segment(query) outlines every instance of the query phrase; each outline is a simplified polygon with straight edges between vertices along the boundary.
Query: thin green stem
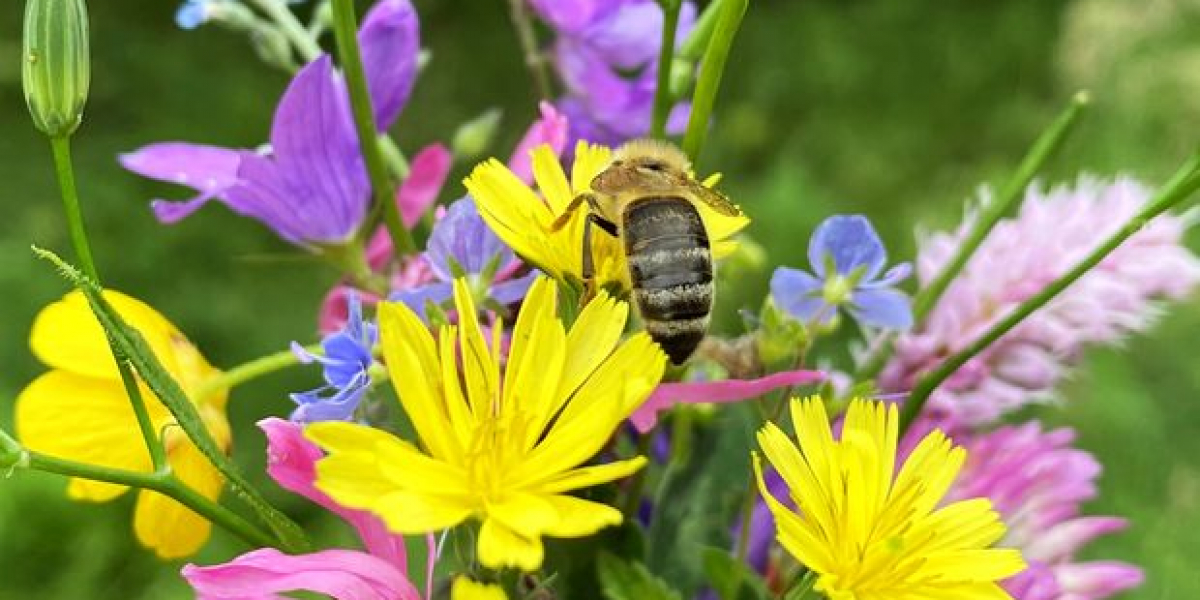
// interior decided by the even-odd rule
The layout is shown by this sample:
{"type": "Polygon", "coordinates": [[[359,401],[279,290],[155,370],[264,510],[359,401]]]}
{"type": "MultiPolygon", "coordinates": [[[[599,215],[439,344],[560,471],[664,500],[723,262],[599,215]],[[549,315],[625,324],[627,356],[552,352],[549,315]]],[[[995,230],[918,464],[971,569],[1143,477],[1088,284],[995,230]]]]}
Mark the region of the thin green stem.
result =
{"type": "Polygon", "coordinates": [[[685,38],[677,51],[677,58],[682,59],[690,63],[695,63],[699,61],[708,44],[720,14],[722,5],[728,0],[715,0],[708,5],[698,19],[692,29],[685,38]]]}
{"type": "Polygon", "coordinates": [[[352,0],[333,0],[333,26],[342,66],[349,91],[355,124],[375,198],[376,205],[383,207],[384,221],[392,240],[397,260],[417,250],[409,231],[404,226],[394,199],[394,189],[388,175],[379,146],[379,137],[375,126],[373,112],[357,38],[357,21],[352,0]]]}
{"type": "Polygon", "coordinates": [[[552,91],[546,61],[539,51],[536,33],[525,5],[525,0],[509,0],[510,18],[519,41],[526,65],[532,77],[539,100],[549,100],[552,96],[552,91]]]}
{"type": "MultiPolygon", "coordinates": [[[[85,275],[101,286],[101,281],[92,255],[80,204],[73,169],[69,136],[57,136],[50,139],[61,196],[73,247],[85,275]]],[[[119,374],[131,403],[140,431],[156,469],[161,469],[166,463],[166,453],[152,422],[139,386],[127,359],[109,338],[109,346],[117,366],[119,374]]]]}
{"type": "Polygon", "coordinates": [[[746,492],[746,500],[742,503],[739,527],[739,535],[736,548],[736,556],[739,563],[746,562],[749,550],[749,540],[753,510],[756,503],[758,492],[756,476],[752,468],[749,474],[746,492]]]}
{"type": "Polygon", "coordinates": [[[252,0],[254,4],[276,23],[280,30],[291,43],[302,58],[302,63],[310,62],[319,56],[323,51],[305,26],[287,6],[283,0],[252,0]]]}
{"type": "MultiPolygon", "coordinates": [[[[300,360],[293,351],[289,349],[270,354],[248,361],[203,381],[194,392],[194,397],[197,402],[201,402],[209,396],[222,390],[232,389],[247,382],[272,373],[300,364],[300,360]]],[[[322,350],[319,344],[304,346],[304,350],[320,354],[322,350]]]]}
{"type": "MultiPolygon", "coordinates": [[[[1076,93],[1068,105],[1038,137],[1012,175],[1006,182],[993,202],[982,209],[982,213],[950,260],[933,281],[920,290],[914,300],[913,314],[915,322],[921,322],[933,308],[954,279],[962,270],[995,226],[1023,196],[1030,182],[1063,144],[1090,103],[1090,96],[1083,91],[1076,93]]],[[[889,332],[881,335],[870,354],[855,374],[855,382],[876,377],[885,365],[898,333],[889,332]]]]}
{"type": "Polygon", "coordinates": [[[274,538],[223,506],[205,497],[166,471],[161,469],[152,473],[146,473],[76,462],[46,455],[27,450],[25,466],[35,470],[157,491],[178,501],[202,516],[240,538],[253,547],[271,547],[275,545],[274,538]]]}
{"type": "Polygon", "coordinates": [[[1114,250],[1145,226],[1151,219],[1180,204],[1200,187],[1200,152],[1198,152],[1161,188],[1159,193],[1145,207],[1066,273],[1021,304],[1009,314],[995,324],[971,344],[948,358],[935,369],[919,379],[903,407],[900,417],[900,430],[902,435],[919,414],[933,391],[971,359],[1015,327],[1031,314],[1048,303],[1069,286],[1092,269],[1114,250]]]}
{"type": "Polygon", "coordinates": [[[658,0],[658,4],[662,8],[664,15],[662,35],[658,64],[657,79],[653,108],[651,128],[651,136],[657,139],[666,139],[666,133],[665,128],[673,101],[670,91],[670,80],[675,50],[675,40],[682,3],[681,0],[658,0]]]}
{"type": "MultiPolygon", "coordinates": [[[[635,519],[641,504],[641,498],[645,487],[649,465],[647,465],[635,472],[631,477],[622,511],[627,519],[635,519]]],[[[654,431],[639,434],[635,456],[649,456],[654,433],[654,431]]]]}
{"type": "Polygon", "coordinates": [[[727,59],[743,16],[748,6],[748,0],[726,0],[723,4],[700,66],[700,71],[692,101],[691,113],[683,142],[683,149],[693,162],[698,162],[705,140],[711,115],[727,59]]]}

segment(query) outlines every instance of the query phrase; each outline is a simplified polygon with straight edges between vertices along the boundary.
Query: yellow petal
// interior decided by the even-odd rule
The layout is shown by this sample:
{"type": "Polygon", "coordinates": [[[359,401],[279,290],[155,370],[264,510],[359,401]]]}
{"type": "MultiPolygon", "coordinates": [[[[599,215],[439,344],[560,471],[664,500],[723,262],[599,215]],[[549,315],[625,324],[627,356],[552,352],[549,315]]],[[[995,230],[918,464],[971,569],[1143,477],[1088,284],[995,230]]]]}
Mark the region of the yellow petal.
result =
{"type": "MultiPolygon", "coordinates": [[[[136,536],[143,545],[154,550],[161,559],[172,559],[186,557],[198,551],[208,539],[212,527],[209,521],[176,501],[160,494],[143,490],[139,494],[134,516],[134,525],[136,536]]],[[[208,461],[190,441],[181,441],[167,457],[173,471],[185,484],[211,500],[217,500],[224,481],[208,461]]]]}
{"type": "Polygon", "coordinates": [[[459,335],[459,348],[462,360],[462,375],[468,400],[476,416],[488,413],[492,408],[493,403],[499,399],[499,381],[498,364],[491,354],[478,322],[476,308],[466,279],[455,279],[453,286],[453,294],[457,311],[460,316],[458,331],[459,335]]]}
{"type": "Polygon", "coordinates": [[[592,179],[608,166],[611,161],[612,152],[609,148],[596,144],[590,144],[585,141],[581,140],[577,144],[575,150],[575,160],[572,167],[572,187],[578,191],[589,190],[592,179]]]}
{"type": "Polygon", "coordinates": [[[535,538],[557,523],[559,516],[555,508],[545,497],[528,493],[517,492],[505,495],[501,501],[487,503],[485,509],[488,519],[497,521],[509,529],[526,538],[535,538]]]}
{"type": "Polygon", "coordinates": [[[541,235],[554,218],[546,204],[514,174],[496,159],[490,159],[477,166],[463,182],[476,202],[480,215],[494,232],[519,255],[557,277],[561,275],[554,254],[548,251],[541,235]]]}
{"type": "Polygon", "coordinates": [[[440,531],[457,525],[468,518],[474,511],[473,507],[443,496],[428,496],[401,490],[396,490],[377,497],[369,509],[383,519],[388,529],[396,533],[411,535],[440,531]]]}
{"type": "Polygon", "coordinates": [[[463,454],[448,418],[442,397],[441,370],[435,343],[424,323],[407,307],[400,303],[382,303],[379,307],[379,328],[384,358],[394,387],[422,442],[433,456],[448,462],[457,463],[463,454]]]}
{"type": "MultiPolygon", "coordinates": [[[[370,467],[364,463],[375,463],[370,489],[374,491],[381,489],[403,488],[422,493],[455,495],[468,493],[462,484],[467,474],[459,467],[429,457],[407,442],[385,431],[359,424],[333,421],[311,424],[305,430],[306,437],[327,451],[329,455],[318,462],[318,468],[324,463],[339,464],[335,459],[344,458],[355,475],[370,467]],[[388,486],[380,489],[373,484],[386,482],[388,486]]],[[[345,481],[351,478],[335,471],[331,465],[319,469],[318,485],[326,479],[337,479],[345,481]]]]}
{"type": "Polygon", "coordinates": [[[556,217],[564,213],[569,203],[574,199],[574,194],[556,154],[547,144],[541,144],[532,151],[532,170],[536,183],[551,211],[556,217]]]}
{"type": "MultiPolygon", "coordinates": [[[[98,379],[56,370],[42,375],[27,386],[16,399],[15,420],[18,438],[30,449],[58,457],[87,463],[142,472],[151,471],[150,458],[122,383],[111,379],[98,379]]],[[[73,499],[97,501],[109,500],[125,491],[126,487],[72,478],[67,491],[73,499]]],[[[161,420],[165,411],[159,406],[154,415],[161,420]]]]}
{"type": "Polygon", "coordinates": [[[623,515],[619,510],[603,504],[569,496],[557,495],[546,498],[558,515],[558,522],[546,530],[545,534],[556,537],[582,537],[591,535],[606,527],[618,525],[623,521],[623,515]]]}
{"type": "Polygon", "coordinates": [[[539,568],[544,558],[544,550],[540,537],[525,537],[510,529],[494,518],[486,518],[482,525],[477,546],[477,558],[483,566],[493,569],[512,567],[531,573],[539,568]]]}
{"type": "Polygon", "coordinates": [[[451,592],[451,600],[507,600],[506,592],[500,586],[476,582],[464,576],[459,576],[453,581],[451,592]]]}
{"type": "MultiPolygon", "coordinates": [[[[30,345],[33,352],[41,361],[51,367],[100,378],[118,378],[118,372],[103,330],[81,292],[73,291],[60,300],[47,306],[36,316],[30,335],[30,345]]],[[[184,340],[183,336],[169,321],[145,303],[115,291],[105,290],[104,296],[129,325],[140,332],[165,368],[176,378],[180,377],[179,368],[174,355],[173,340],[184,340]]]]}
{"type": "Polygon", "coordinates": [[[647,463],[647,459],[641,455],[630,459],[609,463],[586,466],[562,472],[537,483],[535,488],[544,493],[560,493],[622,479],[641,469],[647,463]]]}
{"type": "Polygon", "coordinates": [[[601,292],[587,304],[578,316],[568,335],[567,342],[568,354],[562,381],[555,395],[564,399],[577,390],[586,378],[612,353],[624,330],[628,315],[628,304],[611,298],[607,293],[601,292]]]}

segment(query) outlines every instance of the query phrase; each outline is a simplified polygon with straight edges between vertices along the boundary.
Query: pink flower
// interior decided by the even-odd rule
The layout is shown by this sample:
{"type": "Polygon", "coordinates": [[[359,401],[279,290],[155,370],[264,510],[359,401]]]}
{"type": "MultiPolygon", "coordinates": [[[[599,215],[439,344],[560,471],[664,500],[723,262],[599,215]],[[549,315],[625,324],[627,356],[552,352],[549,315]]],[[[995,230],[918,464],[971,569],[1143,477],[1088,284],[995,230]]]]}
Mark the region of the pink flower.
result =
{"type": "MultiPolygon", "coordinates": [[[[283,598],[282,593],[302,590],[326,594],[337,600],[422,600],[421,595],[407,577],[408,565],[404,538],[389,532],[381,520],[368,512],[344,508],[314,487],[315,462],[324,455],[317,447],[303,437],[301,425],[275,418],[267,418],[258,423],[268,438],[268,472],[282,487],[306,497],[334,512],[354,526],[367,552],[336,549],[295,556],[285,554],[270,548],[252,551],[224,564],[204,567],[188,564],[181,571],[201,600],[271,600],[283,598]]],[[[431,534],[427,538],[428,552],[425,599],[431,598],[433,558],[436,548],[431,534]]]]}
{"type": "MultiPolygon", "coordinates": [[[[1191,218],[1165,214],[1147,225],[1088,274],[958,371],[932,396],[926,410],[935,415],[969,425],[987,424],[1027,404],[1048,399],[1054,387],[1088,344],[1113,344],[1150,326],[1158,314],[1158,300],[1178,300],[1193,290],[1200,279],[1200,260],[1180,243],[1191,218]]],[[[887,392],[909,391],[917,377],[971,342],[1009,312],[1070,269],[1147,202],[1151,190],[1127,177],[1110,182],[1083,176],[1072,186],[1057,186],[1045,192],[1035,185],[1029,189],[1018,216],[1000,221],[924,321],[897,341],[895,355],[880,377],[880,387],[887,392]]],[[[955,233],[936,233],[922,239],[917,263],[920,281],[926,285],[945,265],[973,222],[971,216],[955,233]]]]}
{"type": "Polygon", "coordinates": [[[539,103],[540,118],[532,124],[514,150],[508,162],[509,168],[527,184],[533,182],[532,163],[532,153],[533,149],[543,144],[548,144],[556,155],[561,155],[567,143],[568,121],[553,105],[545,101],[539,103]]]}
{"type": "Polygon", "coordinates": [[[779,388],[813,383],[824,379],[824,373],[817,371],[796,370],[777,373],[753,380],[730,380],[707,382],[667,383],[659,385],[647,400],[635,411],[630,420],[640,434],[652,430],[657,423],[658,413],[668,409],[678,403],[724,403],[737,402],[753,398],[779,388]]]}
{"type": "Polygon", "coordinates": [[[978,497],[988,497],[1009,528],[1002,545],[1019,548],[1031,567],[1002,584],[1017,600],[1099,600],[1142,583],[1142,571],[1132,565],[1110,561],[1075,562],[1075,554],[1095,537],[1126,528],[1126,520],[1114,517],[1080,516],[1080,505],[1097,495],[1095,481],[1101,467],[1089,453],[1070,447],[1075,434],[1067,428],[1044,432],[1037,421],[1018,426],[1005,427],[986,434],[962,436],[960,441],[968,451],[967,462],[948,495],[947,501],[978,497]]]}

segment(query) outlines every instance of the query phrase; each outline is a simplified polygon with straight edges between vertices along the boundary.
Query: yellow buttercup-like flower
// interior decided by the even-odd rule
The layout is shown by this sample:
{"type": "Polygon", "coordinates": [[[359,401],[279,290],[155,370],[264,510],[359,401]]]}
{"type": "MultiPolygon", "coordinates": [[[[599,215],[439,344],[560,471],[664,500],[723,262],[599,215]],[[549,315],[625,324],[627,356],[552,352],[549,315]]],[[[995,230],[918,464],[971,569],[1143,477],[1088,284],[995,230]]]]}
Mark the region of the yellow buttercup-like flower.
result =
{"type": "MultiPolygon", "coordinates": [[[[464,183],[476,202],[481,216],[498,236],[524,259],[559,280],[578,283],[582,281],[583,247],[587,210],[577,210],[567,226],[557,231],[551,231],[551,225],[576,195],[589,190],[592,179],[609,165],[611,154],[610,148],[579,141],[569,181],[559,160],[547,144],[537,147],[532,153],[533,171],[540,197],[500,161],[490,159],[476,166],[464,183]]],[[[621,241],[593,228],[590,247],[594,263],[594,282],[597,286],[625,290],[630,288],[627,263],[621,241]]],[[[726,256],[737,247],[731,237],[750,223],[746,216],[724,216],[701,203],[697,206],[707,229],[715,258],[726,256]]]]}
{"type": "Polygon", "coordinates": [[[532,571],[544,560],[541,536],[582,537],[622,521],[622,514],[612,507],[567,495],[569,491],[626,477],[645,465],[644,457],[604,464],[580,465],[597,455],[614,431],[653,390],[664,372],[666,357],[644,332],[620,343],[629,307],[601,293],[584,308],[568,332],[557,317],[557,287],[543,276],[533,284],[516,321],[503,373],[501,367],[501,326],[494,326],[489,341],[474,317],[477,313],[465,280],[456,280],[453,287],[459,326],[441,326],[436,341],[420,318],[402,304],[384,303],[378,313],[384,359],[401,402],[419,437],[422,448],[377,429],[352,423],[330,422],[309,425],[305,434],[330,454],[318,462],[316,486],[342,505],[375,512],[394,533],[415,534],[446,529],[474,516],[483,522],[478,537],[477,558],[490,569],[510,566],[532,571]]]}
{"type": "MultiPolygon", "coordinates": [[[[15,418],[18,436],[27,448],[53,456],[86,463],[143,472],[152,472],[151,460],[102,329],[81,293],[73,292],[42,310],[35,320],[30,337],[32,352],[52,369],[29,384],[17,397],[15,418]]],[[[104,294],[119,314],[146,339],[157,358],[190,396],[200,383],[218,373],[173,325],[148,305],[119,293],[107,290],[104,294]]],[[[197,551],[209,537],[211,523],[175,501],[155,492],[141,490],[135,507],[134,526],[138,540],[165,559],[185,557],[197,551]]],[[[219,496],[223,483],[221,476],[178,427],[169,412],[144,384],[141,388],[154,429],[162,433],[171,470],[185,483],[211,500],[219,496]]],[[[228,447],[232,436],[224,412],[226,393],[221,390],[196,403],[206,426],[223,449],[228,447]]],[[[111,500],[126,491],[127,487],[72,477],[66,490],[72,499],[99,502],[111,500]]]]}
{"type": "Polygon", "coordinates": [[[476,582],[464,576],[460,576],[454,579],[451,590],[451,600],[507,600],[507,595],[501,587],[496,585],[476,582]]]}
{"type": "Polygon", "coordinates": [[[791,555],[817,575],[815,588],[831,600],[979,600],[1011,598],[996,582],[1020,572],[1025,566],[1018,550],[988,548],[1003,537],[1006,529],[986,497],[938,506],[960,469],[967,454],[938,430],[925,436],[896,475],[895,470],[898,428],[896,406],[855,399],[846,413],[840,440],[834,440],[823,402],[818,397],[804,400],[792,399],[791,410],[799,446],[774,424],[767,424],[757,435],[764,454],[784,480],[799,511],[791,511],[772,496],[764,483],[758,454],[753,459],[761,492],[776,520],[778,540],[791,555]]]}

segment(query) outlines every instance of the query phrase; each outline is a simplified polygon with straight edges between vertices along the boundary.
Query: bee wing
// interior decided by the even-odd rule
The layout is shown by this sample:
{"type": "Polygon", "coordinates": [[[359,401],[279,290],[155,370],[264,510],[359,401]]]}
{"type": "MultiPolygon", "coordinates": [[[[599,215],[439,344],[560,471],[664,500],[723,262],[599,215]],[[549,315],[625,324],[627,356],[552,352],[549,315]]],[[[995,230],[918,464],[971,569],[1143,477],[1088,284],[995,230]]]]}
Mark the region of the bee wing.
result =
{"type": "Polygon", "coordinates": [[[739,207],[731,202],[728,197],[720,192],[705,186],[699,183],[693,183],[690,187],[696,198],[703,202],[720,214],[733,217],[741,216],[742,212],[739,207]]]}

